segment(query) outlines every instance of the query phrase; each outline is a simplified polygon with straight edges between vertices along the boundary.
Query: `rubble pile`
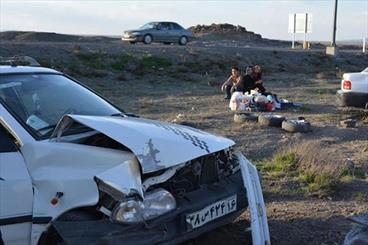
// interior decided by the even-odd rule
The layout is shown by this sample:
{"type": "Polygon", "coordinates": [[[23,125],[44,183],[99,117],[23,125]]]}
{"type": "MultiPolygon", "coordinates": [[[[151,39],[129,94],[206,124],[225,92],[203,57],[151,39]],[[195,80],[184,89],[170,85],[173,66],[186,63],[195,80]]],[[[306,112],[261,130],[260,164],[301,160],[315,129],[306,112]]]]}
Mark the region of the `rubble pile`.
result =
{"type": "Polygon", "coordinates": [[[214,23],[210,25],[198,25],[187,28],[191,31],[197,36],[199,37],[209,35],[213,35],[227,37],[232,37],[237,36],[248,39],[249,40],[258,40],[262,39],[262,36],[253,32],[249,31],[247,31],[245,27],[238,25],[234,25],[226,23],[222,24],[216,24],[214,23]]]}

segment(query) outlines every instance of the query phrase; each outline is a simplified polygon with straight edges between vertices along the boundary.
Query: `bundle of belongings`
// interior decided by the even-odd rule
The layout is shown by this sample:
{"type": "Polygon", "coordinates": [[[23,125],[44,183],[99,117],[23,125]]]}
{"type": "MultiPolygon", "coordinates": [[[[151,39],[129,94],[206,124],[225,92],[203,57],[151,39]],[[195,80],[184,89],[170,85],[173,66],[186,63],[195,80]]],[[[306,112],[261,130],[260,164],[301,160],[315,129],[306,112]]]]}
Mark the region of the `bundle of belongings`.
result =
{"type": "Polygon", "coordinates": [[[266,91],[265,87],[263,85],[262,73],[262,68],[258,65],[254,66],[247,66],[245,72],[244,76],[238,67],[232,67],[230,77],[222,84],[221,89],[225,93],[224,99],[230,99],[230,104],[229,106],[231,110],[254,111],[273,111],[276,109],[287,108],[295,105],[285,100],[281,100],[279,101],[276,95],[266,91]]]}
{"type": "Polygon", "coordinates": [[[262,94],[255,90],[251,90],[250,93],[234,92],[231,97],[229,105],[230,109],[233,111],[241,110],[242,111],[269,111],[269,112],[273,111],[277,109],[281,109],[281,105],[277,99],[278,98],[274,95],[269,94],[268,96],[262,94]]]}

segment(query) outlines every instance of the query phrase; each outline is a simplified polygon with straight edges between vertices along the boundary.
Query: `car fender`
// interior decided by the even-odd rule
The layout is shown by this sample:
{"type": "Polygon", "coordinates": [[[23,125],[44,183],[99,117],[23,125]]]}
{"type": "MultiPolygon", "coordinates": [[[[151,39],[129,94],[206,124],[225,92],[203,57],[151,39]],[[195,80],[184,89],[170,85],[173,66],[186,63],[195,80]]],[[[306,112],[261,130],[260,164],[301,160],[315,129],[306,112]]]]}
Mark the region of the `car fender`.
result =
{"type": "Polygon", "coordinates": [[[99,200],[99,190],[97,182],[100,181],[115,188],[123,194],[138,193],[142,196],[142,186],[140,182],[139,163],[132,153],[123,151],[85,145],[81,145],[69,143],[53,142],[46,140],[30,144],[26,144],[20,149],[23,155],[32,180],[32,184],[34,189],[33,216],[38,218],[32,227],[32,244],[36,244],[40,236],[50,222],[69,210],[81,207],[96,205],[99,200]],[[125,177],[119,179],[118,175],[125,177]],[[58,202],[51,201],[56,198],[58,202]],[[58,193],[63,193],[59,197],[58,193]]]}

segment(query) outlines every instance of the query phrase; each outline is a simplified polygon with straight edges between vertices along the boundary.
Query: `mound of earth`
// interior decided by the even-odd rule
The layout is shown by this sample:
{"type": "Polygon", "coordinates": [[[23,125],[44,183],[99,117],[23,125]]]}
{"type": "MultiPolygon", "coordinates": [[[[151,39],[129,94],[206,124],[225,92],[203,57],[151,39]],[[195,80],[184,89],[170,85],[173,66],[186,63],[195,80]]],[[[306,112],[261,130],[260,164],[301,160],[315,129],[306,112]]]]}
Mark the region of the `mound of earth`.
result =
{"type": "Polygon", "coordinates": [[[4,41],[8,41],[31,42],[103,42],[116,40],[117,39],[107,37],[99,36],[81,36],[75,35],[61,34],[49,32],[33,32],[11,31],[6,31],[4,32],[0,32],[0,40],[4,41]]]}
{"type": "Polygon", "coordinates": [[[238,25],[237,26],[230,24],[226,23],[222,24],[216,24],[214,23],[210,25],[198,25],[187,28],[194,33],[194,35],[200,38],[212,39],[213,38],[226,39],[230,39],[234,40],[239,39],[250,41],[257,41],[262,40],[262,36],[253,32],[249,31],[247,31],[245,27],[238,25]]]}

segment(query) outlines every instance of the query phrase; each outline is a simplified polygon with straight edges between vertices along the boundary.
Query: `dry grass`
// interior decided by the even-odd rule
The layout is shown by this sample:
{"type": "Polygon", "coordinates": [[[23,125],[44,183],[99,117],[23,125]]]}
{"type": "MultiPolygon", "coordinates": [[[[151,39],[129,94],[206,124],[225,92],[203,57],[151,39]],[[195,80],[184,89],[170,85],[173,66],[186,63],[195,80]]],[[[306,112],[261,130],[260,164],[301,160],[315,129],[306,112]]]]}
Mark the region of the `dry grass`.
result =
{"type": "Polygon", "coordinates": [[[285,153],[293,153],[297,155],[298,161],[298,170],[305,171],[314,174],[319,174],[323,173],[328,174],[336,178],[339,178],[345,169],[345,165],[343,161],[342,162],[343,157],[339,153],[334,150],[332,150],[325,146],[318,140],[311,140],[300,143],[293,143],[289,145],[286,149],[281,149],[285,153]]]}
{"type": "Polygon", "coordinates": [[[300,187],[305,189],[308,193],[315,194],[322,196],[328,194],[332,194],[337,188],[343,175],[347,173],[346,168],[347,168],[346,164],[342,161],[343,157],[338,153],[325,146],[318,140],[308,140],[310,141],[298,142],[294,142],[279,150],[279,152],[275,155],[271,161],[259,166],[263,172],[268,172],[269,176],[279,177],[277,176],[284,177],[286,176],[300,184],[300,187]]]}

